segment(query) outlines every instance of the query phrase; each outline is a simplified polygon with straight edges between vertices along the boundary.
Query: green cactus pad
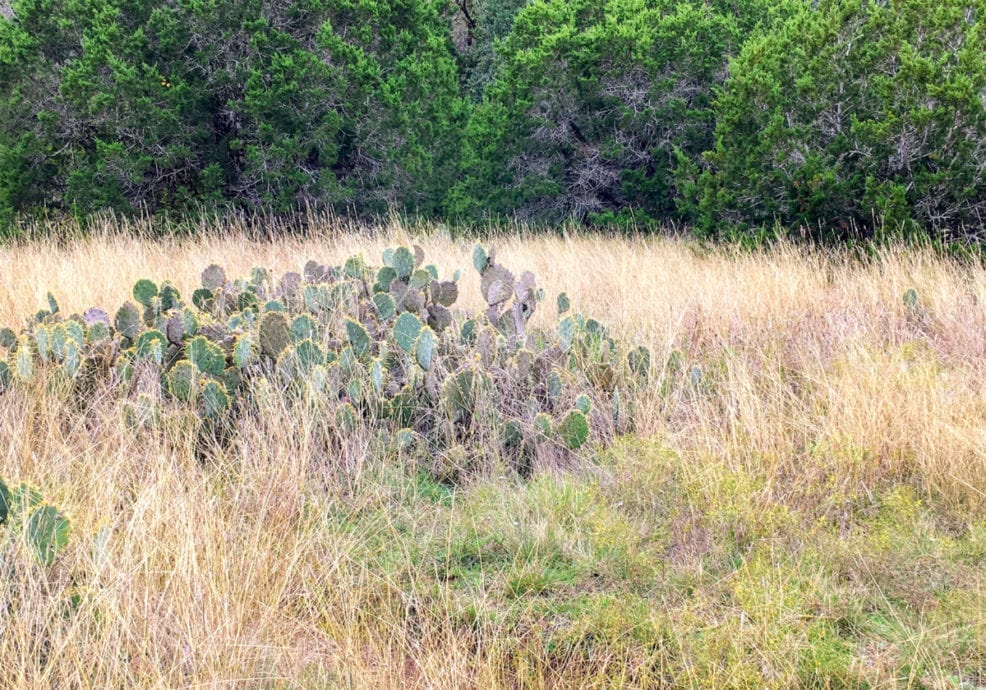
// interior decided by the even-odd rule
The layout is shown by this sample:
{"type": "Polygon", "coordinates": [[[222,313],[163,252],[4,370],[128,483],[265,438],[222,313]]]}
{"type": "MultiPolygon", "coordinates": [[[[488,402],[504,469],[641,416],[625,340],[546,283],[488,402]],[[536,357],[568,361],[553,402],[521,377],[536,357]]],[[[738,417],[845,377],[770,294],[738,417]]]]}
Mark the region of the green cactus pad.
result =
{"type": "Polygon", "coordinates": [[[197,334],[200,326],[198,318],[196,314],[191,308],[186,307],[181,310],[180,314],[185,338],[192,337],[197,334]]]}
{"type": "Polygon", "coordinates": [[[358,378],[354,378],[347,383],[345,387],[345,394],[350,401],[357,404],[361,403],[363,400],[363,394],[364,388],[362,379],[358,378]]]}
{"type": "Polygon", "coordinates": [[[461,328],[460,334],[463,344],[467,345],[471,345],[475,342],[476,336],[477,324],[474,319],[468,319],[463,324],[461,328]]]}
{"type": "Polygon", "coordinates": [[[210,290],[206,288],[199,288],[194,291],[192,295],[192,302],[194,306],[203,311],[210,311],[214,303],[215,297],[214,293],[210,290]]]}
{"type": "Polygon", "coordinates": [[[571,303],[567,293],[563,292],[558,295],[557,300],[557,304],[558,314],[561,315],[567,313],[571,308],[571,303]]]}
{"type": "Polygon", "coordinates": [[[575,403],[576,409],[586,415],[590,414],[591,408],[591,402],[588,396],[584,394],[577,396],[575,403]]]}
{"type": "Polygon", "coordinates": [[[175,398],[184,402],[189,402],[195,398],[198,378],[198,372],[196,368],[188,359],[177,361],[167,374],[166,379],[168,392],[175,398]]]}
{"type": "Polygon", "coordinates": [[[158,296],[158,289],[155,283],[146,279],[140,279],[135,284],[132,291],[134,297],[139,304],[146,306],[150,306],[154,298],[158,296]]]}
{"type": "Polygon", "coordinates": [[[369,371],[370,381],[375,393],[378,395],[382,394],[384,390],[384,368],[381,360],[378,358],[373,361],[369,367],[369,371]]]}
{"type": "Polygon", "coordinates": [[[509,421],[503,424],[501,428],[501,441],[503,446],[507,448],[512,448],[518,446],[523,440],[523,436],[517,422],[509,421]]]}
{"type": "Polygon", "coordinates": [[[257,297],[253,292],[245,291],[239,294],[237,298],[237,308],[241,311],[250,310],[259,311],[259,301],[257,297]]]}
{"type": "Polygon", "coordinates": [[[311,340],[307,339],[299,342],[295,348],[295,360],[299,373],[306,373],[311,371],[314,367],[325,364],[325,355],[322,349],[311,340]]]}
{"type": "Polygon", "coordinates": [[[226,277],[225,272],[220,266],[213,264],[206,268],[201,275],[201,283],[204,288],[211,291],[221,288],[226,284],[226,277]]]}
{"type": "Polygon", "coordinates": [[[291,339],[292,343],[297,344],[305,340],[316,340],[318,337],[318,329],[317,324],[314,319],[306,314],[303,314],[292,321],[291,326],[291,339]]]}
{"type": "Polygon", "coordinates": [[[142,326],[141,315],[137,307],[128,301],[117,312],[114,319],[115,329],[124,337],[131,340],[135,338],[142,326]]]}
{"type": "Polygon", "coordinates": [[[411,276],[415,266],[414,256],[410,250],[405,247],[398,247],[394,251],[389,264],[393,269],[398,279],[405,280],[411,276]]]}
{"type": "Polygon", "coordinates": [[[369,335],[363,325],[352,319],[347,318],[345,321],[345,326],[349,342],[356,356],[361,358],[367,355],[370,350],[371,341],[369,335]]]}
{"type": "Polygon", "coordinates": [[[43,361],[48,361],[52,355],[52,337],[50,329],[43,325],[39,324],[35,329],[34,334],[34,340],[37,356],[43,361]]]}
{"type": "Polygon", "coordinates": [[[5,481],[0,476],[0,525],[6,524],[11,510],[11,493],[5,481]]]}
{"type": "Polygon", "coordinates": [[[138,357],[152,360],[159,365],[162,364],[164,353],[168,346],[167,338],[160,331],[154,330],[150,330],[142,333],[136,338],[134,344],[138,357]]]}
{"type": "MultiPolygon", "coordinates": [[[[61,361],[64,355],[64,349],[67,338],[64,323],[58,323],[46,329],[48,334],[50,351],[53,358],[57,361],[61,361]]],[[[38,332],[41,332],[44,327],[39,327],[38,332]]]]}
{"type": "Polygon", "coordinates": [[[432,278],[430,273],[423,269],[418,269],[412,273],[408,283],[411,288],[420,290],[430,285],[432,278]]]}
{"type": "Polygon", "coordinates": [[[108,325],[98,322],[89,326],[86,336],[87,341],[94,344],[108,340],[111,334],[108,325]]]}
{"type": "Polygon", "coordinates": [[[489,259],[485,250],[482,246],[477,244],[474,248],[473,253],[473,264],[476,270],[482,275],[486,270],[489,264],[489,259]]]}
{"type": "Polygon", "coordinates": [[[0,358],[0,394],[10,386],[12,378],[10,367],[6,361],[0,358]]]}
{"type": "Polygon", "coordinates": [[[555,434],[559,441],[570,450],[576,450],[582,446],[588,440],[589,434],[589,427],[585,414],[578,410],[571,410],[557,426],[555,434]]]}
{"type": "Polygon", "coordinates": [[[202,407],[203,416],[208,418],[216,416],[230,407],[230,400],[223,384],[213,380],[209,380],[203,385],[200,398],[202,407]]]}
{"type": "Polygon", "coordinates": [[[396,306],[394,300],[389,294],[379,292],[374,294],[372,298],[378,314],[382,321],[386,321],[392,318],[396,311],[396,306]]]}
{"type": "Polygon", "coordinates": [[[74,378],[81,368],[82,362],[82,354],[81,347],[73,340],[68,340],[64,349],[63,360],[63,364],[65,372],[69,377],[74,378]]]}
{"type": "Polygon", "coordinates": [[[630,370],[641,382],[646,382],[651,364],[651,356],[649,351],[646,347],[640,346],[629,352],[627,356],[628,363],[630,370]]]}
{"type": "Polygon", "coordinates": [[[574,341],[576,330],[576,323],[573,317],[567,315],[559,324],[558,330],[559,342],[559,347],[561,351],[566,353],[570,351],[574,341]]]}
{"type": "Polygon", "coordinates": [[[337,431],[341,434],[347,434],[351,433],[355,430],[357,421],[357,413],[355,408],[350,403],[343,403],[336,408],[335,413],[335,424],[337,431]]]}
{"type": "Polygon", "coordinates": [[[247,367],[255,361],[257,354],[257,349],[254,340],[254,336],[249,333],[244,333],[236,338],[233,349],[233,361],[236,367],[242,369],[247,367]]]}
{"type": "Polygon", "coordinates": [[[550,438],[552,434],[552,421],[550,416],[544,413],[539,413],[535,416],[534,423],[534,429],[539,438],[543,440],[550,438]]]}
{"type": "Polygon", "coordinates": [[[366,271],[366,267],[365,262],[362,256],[354,256],[348,258],[345,262],[343,268],[343,273],[346,278],[353,279],[359,279],[363,278],[366,271]]]}
{"type": "Polygon", "coordinates": [[[201,372],[218,378],[222,376],[226,366],[226,358],[222,349],[202,336],[197,336],[188,343],[187,350],[188,359],[201,372]]]}
{"type": "Polygon", "coordinates": [[[908,309],[913,310],[917,307],[919,300],[919,296],[917,292],[914,288],[910,288],[903,293],[903,303],[908,309]]]}
{"type": "Polygon", "coordinates": [[[326,298],[328,294],[324,289],[320,289],[321,286],[315,285],[308,285],[304,288],[303,295],[303,300],[306,308],[313,313],[320,313],[328,307],[328,301],[326,298]]]}
{"type": "Polygon", "coordinates": [[[2,328],[0,331],[0,346],[6,349],[10,349],[15,345],[17,341],[15,332],[9,328],[2,328]]]}
{"type": "Polygon", "coordinates": [[[417,341],[416,354],[416,359],[419,365],[425,370],[430,370],[435,355],[437,344],[437,339],[433,330],[429,326],[424,326],[420,331],[417,341]]]}
{"type": "Polygon", "coordinates": [[[396,272],[390,265],[379,268],[374,286],[374,292],[389,292],[392,282],[398,278],[396,272]]]}
{"type": "Polygon", "coordinates": [[[282,312],[267,312],[261,320],[259,330],[259,340],[261,351],[270,358],[277,359],[291,343],[291,335],[288,320],[282,312]]]}
{"type": "Polygon", "coordinates": [[[30,343],[26,338],[22,338],[20,342],[14,359],[16,379],[22,382],[30,381],[33,377],[34,373],[34,362],[32,348],[30,343]]]}
{"type": "Polygon", "coordinates": [[[418,317],[413,314],[407,312],[400,315],[395,322],[393,330],[394,341],[406,352],[410,354],[414,353],[416,348],[417,340],[422,328],[422,323],[418,317]]]}
{"type": "Polygon", "coordinates": [[[475,405],[475,372],[471,369],[466,369],[458,373],[448,377],[443,384],[441,394],[442,403],[448,415],[454,419],[461,418],[464,414],[472,412],[475,405]]]}
{"type": "Polygon", "coordinates": [[[85,346],[86,339],[84,327],[82,323],[74,320],[64,322],[64,324],[67,340],[72,342],[81,347],[85,346]]]}
{"type": "Polygon", "coordinates": [[[49,505],[43,505],[32,510],[26,525],[25,536],[39,562],[46,566],[51,566],[58,552],[62,550],[67,544],[71,528],[69,520],[54,507],[49,505]]]}
{"type": "Polygon", "coordinates": [[[181,300],[180,292],[170,282],[165,282],[160,286],[159,295],[161,303],[161,309],[167,311],[178,307],[181,300]]]}

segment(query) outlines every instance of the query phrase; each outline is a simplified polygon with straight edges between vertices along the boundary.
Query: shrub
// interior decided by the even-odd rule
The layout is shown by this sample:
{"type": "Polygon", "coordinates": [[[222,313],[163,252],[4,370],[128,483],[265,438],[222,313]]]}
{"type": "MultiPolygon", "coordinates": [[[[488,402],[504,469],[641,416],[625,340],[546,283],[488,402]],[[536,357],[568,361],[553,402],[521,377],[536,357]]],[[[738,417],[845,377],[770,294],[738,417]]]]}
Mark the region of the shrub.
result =
{"type": "Polygon", "coordinates": [[[777,30],[751,39],[730,66],[730,75],[717,102],[716,145],[707,157],[712,169],[705,172],[693,199],[701,205],[705,229],[741,224],[828,225],[838,232],[854,225],[871,229],[883,222],[895,227],[958,228],[967,223],[981,227],[986,211],[986,35],[982,8],[961,0],[909,0],[867,1],[822,0],[816,8],[800,11],[777,30]]]}
{"type": "Polygon", "coordinates": [[[348,208],[379,211],[392,205],[430,212],[448,182],[457,155],[452,132],[460,115],[454,59],[436,0],[350,1],[292,3],[200,1],[56,3],[18,0],[12,19],[0,19],[0,190],[0,213],[28,212],[42,204],[81,215],[104,208],[124,212],[165,209],[183,211],[200,206],[228,205],[281,213],[309,207],[348,208]]]}
{"type": "Polygon", "coordinates": [[[712,89],[722,78],[727,57],[738,49],[747,30],[776,13],[786,13],[787,3],[745,3],[740,13],[726,3],[670,2],[666,0],[574,0],[570,2],[531,2],[517,15],[514,28],[501,47],[502,69],[470,119],[463,151],[463,181],[450,193],[450,211],[475,218],[489,213],[552,221],[568,218],[610,220],[616,214],[634,213],[639,217],[666,218],[676,215],[678,193],[673,173],[681,157],[694,161],[712,145],[712,89]]]}

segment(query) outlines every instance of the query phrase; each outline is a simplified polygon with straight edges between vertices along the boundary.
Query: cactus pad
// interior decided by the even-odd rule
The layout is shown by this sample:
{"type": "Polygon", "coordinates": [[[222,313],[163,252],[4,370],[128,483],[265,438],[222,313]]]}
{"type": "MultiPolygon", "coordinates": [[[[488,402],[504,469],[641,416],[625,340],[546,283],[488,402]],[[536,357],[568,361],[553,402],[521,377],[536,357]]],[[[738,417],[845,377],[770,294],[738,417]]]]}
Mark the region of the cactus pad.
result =
{"type": "Polygon", "coordinates": [[[153,299],[158,296],[158,288],[154,283],[146,279],[140,279],[135,284],[132,291],[134,299],[140,304],[144,306],[151,306],[153,299]]]}
{"type": "Polygon", "coordinates": [[[371,343],[369,335],[363,325],[352,319],[345,319],[345,326],[348,340],[356,356],[361,358],[365,356],[369,353],[371,343]]]}
{"type": "Polygon", "coordinates": [[[434,332],[429,326],[424,326],[420,331],[417,340],[416,355],[416,359],[419,365],[425,370],[429,370],[434,359],[437,345],[437,340],[434,332]]]}
{"type": "Polygon", "coordinates": [[[220,266],[213,264],[206,268],[201,275],[201,282],[203,287],[210,291],[216,290],[223,287],[226,283],[226,277],[225,272],[220,266]]]}
{"type": "Polygon", "coordinates": [[[202,412],[205,417],[215,417],[230,407],[230,401],[224,386],[217,381],[209,380],[203,385],[200,398],[202,407],[202,412]]]}
{"type": "Polygon", "coordinates": [[[415,266],[414,255],[405,247],[398,247],[394,251],[389,264],[393,269],[398,279],[405,280],[412,275],[415,266]]]}
{"type": "Polygon", "coordinates": [[[114,325],[116,330],[124,337],[131,340],[135,338],[140,329],[142,324],[141,315],[137,307],[128,301],[118,310],[114,319],[114,325]]]}
{"type": "Polygon", "coordinates": [[[2,328],[0,331],[0,347],[8,349],[12,348],[17,343],[16,335],[12,329],[8,328],[2,328]]]}
{"type": "Polygon", "coordinates": [[[218,378],[222,376],[225,370],[226,359],[222,349],[202,336],[197,336],[188,343],[187,350],[188,360],[201,372],[218,378]]]}
{"type": "Polygon", "coordinates": [[[267,312],[261,320],[259,330],[259,340],[261,351],[270,358],[277,359],[290,344],[291,340],[290,328],[287,319],[282,312],[267,312]]]}
{"type": "Polygon", "coordinates": [[[397,319],[394,325],[393,334],[395,342],[406,352],[410,354],[415,352],[417,340],[422,328],[422,324],[419,318],[413,314],[409,313],[403,313],[397,319]]]}
{"type": "Polygon", "coordinates": [[[557,426],[555,434],[559,441],[570,450],[576,450],[582,446],[588,439],[589,433],[589,427],[585,414],[578,410],[571,410],[557,426]]]}

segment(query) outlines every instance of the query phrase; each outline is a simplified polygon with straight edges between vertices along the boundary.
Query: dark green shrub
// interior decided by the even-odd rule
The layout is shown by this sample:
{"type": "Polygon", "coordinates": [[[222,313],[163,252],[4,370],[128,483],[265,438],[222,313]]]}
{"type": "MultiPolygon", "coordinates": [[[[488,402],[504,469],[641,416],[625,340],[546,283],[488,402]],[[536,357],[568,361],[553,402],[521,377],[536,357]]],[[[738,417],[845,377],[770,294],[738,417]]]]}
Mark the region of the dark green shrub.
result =
{"type": "Polygon", "coordinates": [[[742,3],[742,13],[725,3],[673,2],[666,0],[574,0],[570,2],[531,2],[517,15],[514,28],[501,47],[502,68],[468,123],[463,155],[463,181],[450,193],[449,210],[465,216],[517,215],[522,218],[555,221],[569,217],[607,222],[632,213],[640,219],[676,216],[678,192],[673,174],[681,156],[693,162],[712,145],[712,88],[721,81],[728,56],[738,49],[749,28],[788,8],[788,3],[742,3]]]}
{"type": "Polygon", "coordinates": [[[172,0],[160,4],[112,0],[81,3],[18,0],[12,19],[0,19],[0,176],[0,213],[29,212],[41,204],[81,215],[104,208],[127,213],[161,209],[186,211],[204,206],[233,206],[279,213],[312,207],[382,211],[393,205],[427,213],[435,208],[455,169],[457,123],[461,113],[454,59],[437,0],[334,0],[291,3],[172,0]]]}
{"type": "Polygon", "coordinates": [[[710,167],[691,197],[701,208],[705,229],[713,231],[729,226],[773,224],[820,226],[838,234],[855,226],[873,229],[881,226],[958,230],[965,224],[981,227],[986,214],[986,7],[963,0],[863,0],[825,0],[797,14],[777,30],[751,39],[730,66],[730,74],[717,103],[716,145],[708,157],[710,167]]]}

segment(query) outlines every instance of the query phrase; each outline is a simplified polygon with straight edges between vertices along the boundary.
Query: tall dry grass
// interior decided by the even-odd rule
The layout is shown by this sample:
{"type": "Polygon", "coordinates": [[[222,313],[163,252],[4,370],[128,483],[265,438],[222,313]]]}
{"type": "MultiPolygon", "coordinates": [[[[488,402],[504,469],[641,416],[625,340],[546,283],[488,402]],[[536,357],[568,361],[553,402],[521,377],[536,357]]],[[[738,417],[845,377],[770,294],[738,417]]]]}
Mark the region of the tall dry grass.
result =
{"type": "MultiPolygon", "coordinates": [[[[1,554],[0,687],[493,687],[506,683],[561,687],[620,684],[620,660],[523,669],[511,630],[492,621],[468,634],[444,619],[444,609],[421,611],[427,571],[392,565],[394,535],[431,517],[393,513],[359,532],[346,529],[347,519],[400,503],[401,484],[385,481],[389,470],[367,455],[360,438],[331,458],[315,440],[321,420],[271,409],[267,420],[242,430],[229,453],[207,466],[195,459],[193,437],[181,431],[136,436],[125,426],[116,400],[92,400],[85,420],[71,416],[66,396],[40,381],[33,392],[15,391],[0,397],[0,476],[33,481],[72,516],[74,535],[106,535],[103,546],[85,537],[74,539],[65,560],[48,572],[15,555],[11,544],[1,554]]],[[[907,248],[888,248],[865,264],[836,252],[784,246],[761,252],[700,249],[687,242],[653,238],[502,235],[488,241],[511,269],[533,271],[549,296],[542,321],[556,293],[566,290],[576,309],[604,321],[618,337],[650,347],[662,378],[639,400],[638,436],[659,439],[697,479],[713,486],[716,473],[740,473],[755,479],[754,509],[785,505],[818,519],[841,520],[868,495],[899,484],[910,485],[924,501],[958,520],[983,520],[986,501],[986,270],[907,248]],[[912,286],[920,296],[917,309],[905,308],[901,295],[912,286]],[[661,366],[677,349],[686,370],[661,366]],[[700,385],[681,385],[693,366],[701,371],[700,385]]],[[[182,240],[143,239],[108,233],[64,241],[42,240],[0,248],[0,325],[16,325],[43,305],[50,290],[67,312],[123,303],[137,278],[169,279],[185,293],[197,285],[202,267],[220,262],[230,275],[247,275],[252,266],[297,271],[310,257],[334,263],[361,252],[374,264],[385,247],[413,239],[443,272],[463,268],[461,306],[479,307],[478,278],[471,269],[472,242],[435,234],[413,237],[395,224],[360,233],[325,228],[308,236],[257,240],[235,230],[182,240]]]]}

